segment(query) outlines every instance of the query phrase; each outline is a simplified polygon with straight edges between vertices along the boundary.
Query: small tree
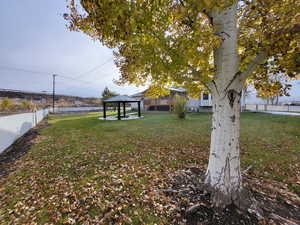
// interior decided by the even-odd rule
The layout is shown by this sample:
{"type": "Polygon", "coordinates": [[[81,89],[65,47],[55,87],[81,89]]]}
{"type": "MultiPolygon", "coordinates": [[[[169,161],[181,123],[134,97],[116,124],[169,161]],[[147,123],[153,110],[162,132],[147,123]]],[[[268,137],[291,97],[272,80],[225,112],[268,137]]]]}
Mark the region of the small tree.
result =
{"type": "Polygon", "coordinates": [[[27,101],[23,101],[21,104],[23,109],[29,110],[30,111],[34,111],[36,107],[35,104],[31,103],[33,102],[27,101]]]}
{"type": "Polygon", "coordinates": [[[180,95],[176,94],[175,97],[174,107],[174,111],[179,119],[185,119],[186,115],[186,109],[187,99],[184,97],[180,95]]]}
{"type": "Polygon", "coordinates": [[[12,100],[8,98],[5,98],[1,101],[0,106],[1,111],[8,111],[13,109],[15,105],[15,104],[12,100]]]}
{"type": "MultiPolygon", "coordinates": [[[[119,94],[108,89],[108,87],[105,87],[105,88],[102,93],[102,101],[110,98],[116,96],[120,95],[119,94]]],[[[114,109],[116,108],[113,106],[116,106],[112,103],[108,103],[110,104],[107,104],[107,106],[112,107],[114,107],[114,109]]]]}
{"type": "Polygon", "coordinates": [[[257,91],[257,97],[267,101],[267,104],[278,104],[279,98],[281,96],[290,96],[289,92],[291,88],[291,84],[288,83],[290,79],[285,79],[287,78],[282,75],[278,75],[272,74],[274,75],[269,75],[268,79],[258,82],[254,82],[254,85],[257,91]]]}
{"type": "Polygon", "coordinates": [[[102,93],[102,100],[105,100],[115,96],[118,96],[119,94],[115,92],[109,90],[108,87],[105,87],[105,88],[102,93]]]}

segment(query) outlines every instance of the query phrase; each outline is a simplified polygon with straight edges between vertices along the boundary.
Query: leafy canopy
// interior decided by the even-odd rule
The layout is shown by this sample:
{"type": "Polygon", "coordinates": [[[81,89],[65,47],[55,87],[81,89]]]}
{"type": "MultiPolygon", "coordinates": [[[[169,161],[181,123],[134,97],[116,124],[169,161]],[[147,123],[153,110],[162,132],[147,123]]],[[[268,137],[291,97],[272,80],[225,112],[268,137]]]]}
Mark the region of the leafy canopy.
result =
{"type": "Polygon", "coordinates": [[[222,40],[212,26],[213,22],[209,12],[221,10],[233,4],[238,4],[238,49],[240,61],[240,72],[247,71],[258,53],[263,52],[265,57],[250,78],[259,82],[268,79],[269,74],[285,74],[293,78],[300,70],[300,0],[294,0],[199,0],[80,0],[81,7],[76,4],[75,0],[69,0],[70,13],[65,15],[71,30],[81,31],[101,42],[108,47],[113,48],[116,58],[116,63],[121,72],[120,83],[130,83],[141,84],[150,83],[156,86],[176,85],[188,88],[190,92],[197,91],[206,87],[208,82],[214,79],[216,66],[214,62],[214,50],[220,46],[222,40]]]}
{"type": "Polygon", "coordinates": [[[287,83],[286,80],[285,76],[281,74],[276,74],[278,75],[270,75],[269,74],[268,79],[260,81],[260,82],[256,81],[254,82],[254,86],[258,91],[256,96],[267,100],[275,99],[280,96],[289,96],[289,92],[291,88],[291,84],[287,83]]]}

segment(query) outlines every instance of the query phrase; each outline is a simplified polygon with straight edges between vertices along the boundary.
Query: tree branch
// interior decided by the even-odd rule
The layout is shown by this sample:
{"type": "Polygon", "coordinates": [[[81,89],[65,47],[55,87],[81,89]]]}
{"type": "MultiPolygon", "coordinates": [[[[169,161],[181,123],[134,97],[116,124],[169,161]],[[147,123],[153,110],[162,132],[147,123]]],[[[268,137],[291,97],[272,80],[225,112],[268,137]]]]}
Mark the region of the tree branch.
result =
{"type": "Polygon", "coordinates": [[[237,78],[238,77],[241,75],[241,72],[239,72],[235,73],[235,74],[231,80],[230,80],[225,89],[226,92],[228,89],[231,85],[237,78]]]}
{"type": "Polygon", "coordinates": [[[193,78],[194,81],[198,81],[210,91],[212,91],[213,85],[214,84],[210,81],[205,81],[202,76],[200,72],[196,71],[195,69],[190,66],[189,66],[191,70],[193,75],[197,75],[197,78],[193,78]]]}
{"type": "Polygon", "coordinates": [[[240,74],[240,76],[242,80],[246,80],[247,77],[254,71],[257,66],[257,65],[262,64],[265,59],[266,59],[267,55],[267,53],[263,51],[260,51],[255,58],[248,66],[246,70],[240,74]]]}
{"type": "Polygon", "coordinates": [[[300,24],[295,24],[294,26],[288,29],[281,30],[275,33],[280,34],[284,34],[288,33],[291,34],[295,34],[300,33],[300,24]]]}
{"type": "MultiPolygon", "coordinates": [[[[203,8],[202,12],[205,16],[206,15],[211,25],[213,25],[213,18],[211,14],[208,10],[204,9],[203,8]]],[[[194,21],[189,15],[185,18],[189,21],[185,24],[188,26],[193,30],[195,30],[194,25],[193,26],[194,22],[194,21]]],[[[186,5],[184,1],[185,0],[179,0],[179,3],[183,6],[181,7],[186,7],[186,5]]]]}

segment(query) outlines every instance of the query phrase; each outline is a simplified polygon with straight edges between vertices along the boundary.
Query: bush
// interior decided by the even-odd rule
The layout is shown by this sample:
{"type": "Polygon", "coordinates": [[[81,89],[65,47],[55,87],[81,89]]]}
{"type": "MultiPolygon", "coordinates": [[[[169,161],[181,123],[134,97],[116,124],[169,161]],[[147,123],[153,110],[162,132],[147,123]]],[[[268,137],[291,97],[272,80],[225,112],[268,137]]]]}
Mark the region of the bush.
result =
{"type": "Polygon", "coordinates": [[[23,109],[29,110],[30,111],[34,111],[36,107],[35,104],[31,103],[33,102],[27,101],[23,101],[21,104],[23,109]]]}
{"type": "Polygon", "coordinates": [[[15,106],[14,100],[13,102],[12,100],[8,98],[5,98],[1,101],[0,106],[0,110],[3,111],[7,111],[12,110],[15,106]]]}
{"type": "Polygon", "coordinates": [[[187,101],[186,97],[181,96],[177,94],[176,94],[175,98],[174,107],[174,111],[180,120],[181,119],[185,119],[186,113],[186,107],[187,101]]]}

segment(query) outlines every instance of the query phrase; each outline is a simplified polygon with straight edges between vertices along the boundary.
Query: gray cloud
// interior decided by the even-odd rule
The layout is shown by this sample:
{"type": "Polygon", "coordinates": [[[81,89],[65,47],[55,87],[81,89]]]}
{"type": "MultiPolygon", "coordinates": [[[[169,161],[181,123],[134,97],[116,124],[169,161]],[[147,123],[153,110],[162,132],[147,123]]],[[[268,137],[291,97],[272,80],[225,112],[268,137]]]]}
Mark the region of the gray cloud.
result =
{"type": "MultiPolygon", "coordinates": [[[[44,1],[34,0],[18,1],[20,0],[1,1],[0,16],[1,35],[0,50],[0,67],[24,68],[24,69],[49,73],[49,75],[42,73],[27,73],[22,71],[4,70],[0,70],[0,88],[4,88],[17,89],[31,91],[51,91],[52,87],[51,76],[52,73],[71,77],[75,78],[97,66],[102,64],[112,58],[112,50],[111,50],[92,40],[82,33],[70,32],[66,27],[66,23],[61,15],[66,12],[66,2],[61,0],[44,1]]],[[[99,96],[104,87],[106,86],[122,94],[131,94],[142,89],[131,86],[117,86],[111,81],[118,78],[119,72],[112,60],[99,69],[77,78],[89,82],[89,84],[60,77],[57,78],[57,92],[63,94],[86,96],[99,96]]]]}
{"type": "MultiPolygon", "coordinates": [[[[5,88],[18,89],[30,91],[51,91],[52,85],[51,74],[54,73],[67,76],[75,77],[90,70],[95,67],[102,64],[112,57],[112,50],[111,50],[92,40],[82,33],[71,32],[66,29],[66,23],[61,15],[66,12],[66,0],[7,0],[1,2],[0,15],[1,38],[0,45],[0,66],[23,68],[30,70],[47,72],[51,75],[42,74],[34,74],[18,71],[0,70],[0,88],[5,88]]],[[[119,72],[112,60],[98,69],[79,78],[91,83],[88,84],[81,82],[65,79],[61,77],[57,77],[57,92],[63,94],[86,96],[99,96],[104,87],[106,86],[122,94],[131,94],[144,89],[144,87],[138,88],[131,86],[125,86],[119,87],[111,81],[118,78],[119,72]]],[[[289,98],[300,99],[299,85],[297,82],[293,82],[294,86],[291,92],[292,96],[289,98]]]]}

